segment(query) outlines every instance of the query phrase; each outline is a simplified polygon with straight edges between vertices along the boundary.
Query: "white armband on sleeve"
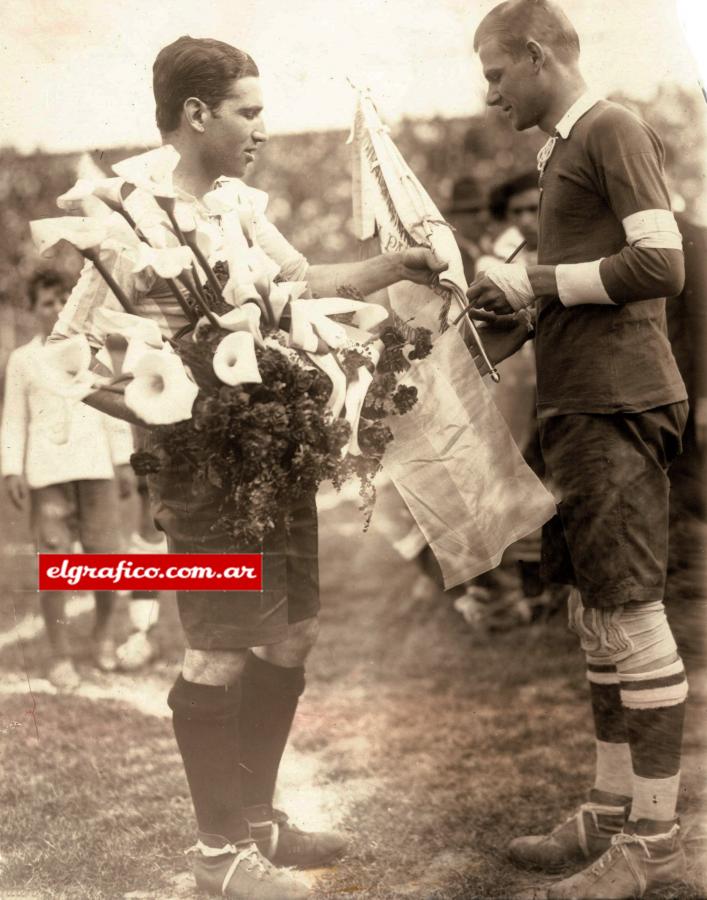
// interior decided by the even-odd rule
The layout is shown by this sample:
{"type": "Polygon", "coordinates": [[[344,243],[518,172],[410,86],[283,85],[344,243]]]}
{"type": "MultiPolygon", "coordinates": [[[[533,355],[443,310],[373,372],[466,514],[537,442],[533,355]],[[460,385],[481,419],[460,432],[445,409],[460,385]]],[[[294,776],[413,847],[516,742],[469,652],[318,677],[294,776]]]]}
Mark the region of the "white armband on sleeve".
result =
{"type": "Polygon", "coordinates": [[[559,299],[565,307],[572,307],[582,305],[616,305],[607,293],[600,275],[600,264],[602,259],[590,262],[574,264],[561,264],[556,267],[556,275],[559,299]]]}
{"type": "Polygon", "coordinates": [[[672,211],[659,209],[653,209],[636,212],[621,220],[629,246],[650,249],[669,249],[682,250],[682,237],[672,211]]]}

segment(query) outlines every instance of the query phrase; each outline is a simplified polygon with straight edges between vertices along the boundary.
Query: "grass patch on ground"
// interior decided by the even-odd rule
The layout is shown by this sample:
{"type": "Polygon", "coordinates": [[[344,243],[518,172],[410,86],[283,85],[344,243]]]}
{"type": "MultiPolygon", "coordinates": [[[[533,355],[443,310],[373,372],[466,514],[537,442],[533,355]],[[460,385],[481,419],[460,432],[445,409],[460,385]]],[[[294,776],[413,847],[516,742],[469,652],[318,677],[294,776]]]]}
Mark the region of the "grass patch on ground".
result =
{"type": "MultiPolygon", "coordinates": [[[[504,857],[509,838],[557,823],[583,796],[591,776],[593,741],[582,662],[560,616],[545,625],[482,639],[475,638],[445,596],[431,590],[423,599],[415,589],[416,568],[401,563],[374,527],[365,537],[349,524],[359,516],[349,505],[323,514],[321,530],[323,629],[308,670],[308,685],[293,732],[292,744],[300,754],[317,759],[317,789],[341,790],[344,828],[351,836],[351,851],[341,863],[323,876],[315,897],[438,900],[506,897],[541,880],[518,872],[504,857]]],[[[169,719],[144,715],[125,703],[80,697],[37,695],[34,710],[28,693],[0,697],[0,885],[0,895],[67,900],[116,900],[135,890],[154,900],[194,896],[172,886],[186,866],[182,851],[194,841],[193,816],[169,719]]],[[[159,633],[165,659],[151,677],[162,680],[165,694],[177,670],[181,641],[173,599],[166,598],[159,633]]],[[[0,654],[0,673],[15,676],[27,666],[33,677],[41,672],[46,652],[42,636],[0,654]]],[[[88,640],[90,614],[76,622],[76,643],[81,671],[91,680],[88,640]]],[[[683,900],[705,896],[692,886],[675,895],[683,900]]],[[[27,612],[32,608],[25,592],[20,593],[27,612]]]]}

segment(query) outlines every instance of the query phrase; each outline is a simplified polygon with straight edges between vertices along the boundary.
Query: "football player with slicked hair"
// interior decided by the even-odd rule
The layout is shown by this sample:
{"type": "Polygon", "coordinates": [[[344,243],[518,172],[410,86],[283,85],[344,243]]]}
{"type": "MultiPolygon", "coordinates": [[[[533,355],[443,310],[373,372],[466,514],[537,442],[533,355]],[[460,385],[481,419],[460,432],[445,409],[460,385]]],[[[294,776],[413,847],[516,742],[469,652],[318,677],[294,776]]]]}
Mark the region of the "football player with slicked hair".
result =
{"type": "MultiPolygon", "coordinates": [[[[590,93],[579,68],[580,45],[576,30],[557,4],[543,0],[508,0],[493,8],[480,24],[474,40],[488,85],[487,104],[507,115],[517,131],[537,126],[549,136],[539,155],[540,197],[537,265],[508,264],[492,269],[470,286],[469,299],[489,317],[534,310],[537,371],[537,405],[542,449],[548,475],[560,495],[559,514],[545,529],[543,550],[548,580],[573,583],[569,623],[579,637],[586,661],[596,735],[596,778],[588,798],[571,817],[548,834],[514,839],[509,850],[517,863],[550,871],[574,863],[580,871],[550,886],[549,898],[629,898],[682,878],[685,864],[676,814],[687,681],[663,605],[667,560],[669,464],[679,451],[687,413],[686,392],[666,335],[665,299],[680,292],[685,277],[681,237],[671,210],[663,170],[663,147],[655,131],[626,109],[590,93]]],[[[517,345],[530,334],[519,327],[517,345]]]]}

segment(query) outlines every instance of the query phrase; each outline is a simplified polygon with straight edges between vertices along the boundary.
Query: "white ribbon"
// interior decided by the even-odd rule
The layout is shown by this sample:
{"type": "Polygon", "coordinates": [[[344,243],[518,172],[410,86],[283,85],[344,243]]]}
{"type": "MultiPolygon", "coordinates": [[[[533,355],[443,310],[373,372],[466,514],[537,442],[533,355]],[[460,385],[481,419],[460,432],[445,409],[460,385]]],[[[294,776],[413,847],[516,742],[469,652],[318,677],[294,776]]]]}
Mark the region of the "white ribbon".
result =
{"type": "Polygon", "coordinates": [[[502,290],[508,302],[515,312],[527,307],[536,299],[525,266],[511,262],[487,269],[485,275],[498,287],[502,290]]]}
{"type": "Polygon", "coordinates": [[[558,139],[558,136],[553,136],[546,142],[540,150],[537,156],[537,167],[542,179],[545,169],[554,149],[558,139]]]}

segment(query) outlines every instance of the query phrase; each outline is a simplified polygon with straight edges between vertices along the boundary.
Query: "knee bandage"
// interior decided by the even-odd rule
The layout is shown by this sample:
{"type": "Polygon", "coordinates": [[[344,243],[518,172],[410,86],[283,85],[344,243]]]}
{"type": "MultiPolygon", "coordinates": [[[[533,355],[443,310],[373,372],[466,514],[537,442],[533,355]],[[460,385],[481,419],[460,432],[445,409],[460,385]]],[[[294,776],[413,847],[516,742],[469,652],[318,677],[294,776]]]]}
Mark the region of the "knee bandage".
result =
{"type": "Polygon", "coordinates": [[[681,704],[687,697],[687,683],[684,667],[677,653],[677,647],[665,614],[663,602],[634,604],[612,608],[589,609],[583,606],[578,594],[571,596],[569,610],[570,628],[578,634],[587,659],[589,680],[597,684],[619,684],[622,704],[627,708],[640,709],[653,709],[681,704]]]}

